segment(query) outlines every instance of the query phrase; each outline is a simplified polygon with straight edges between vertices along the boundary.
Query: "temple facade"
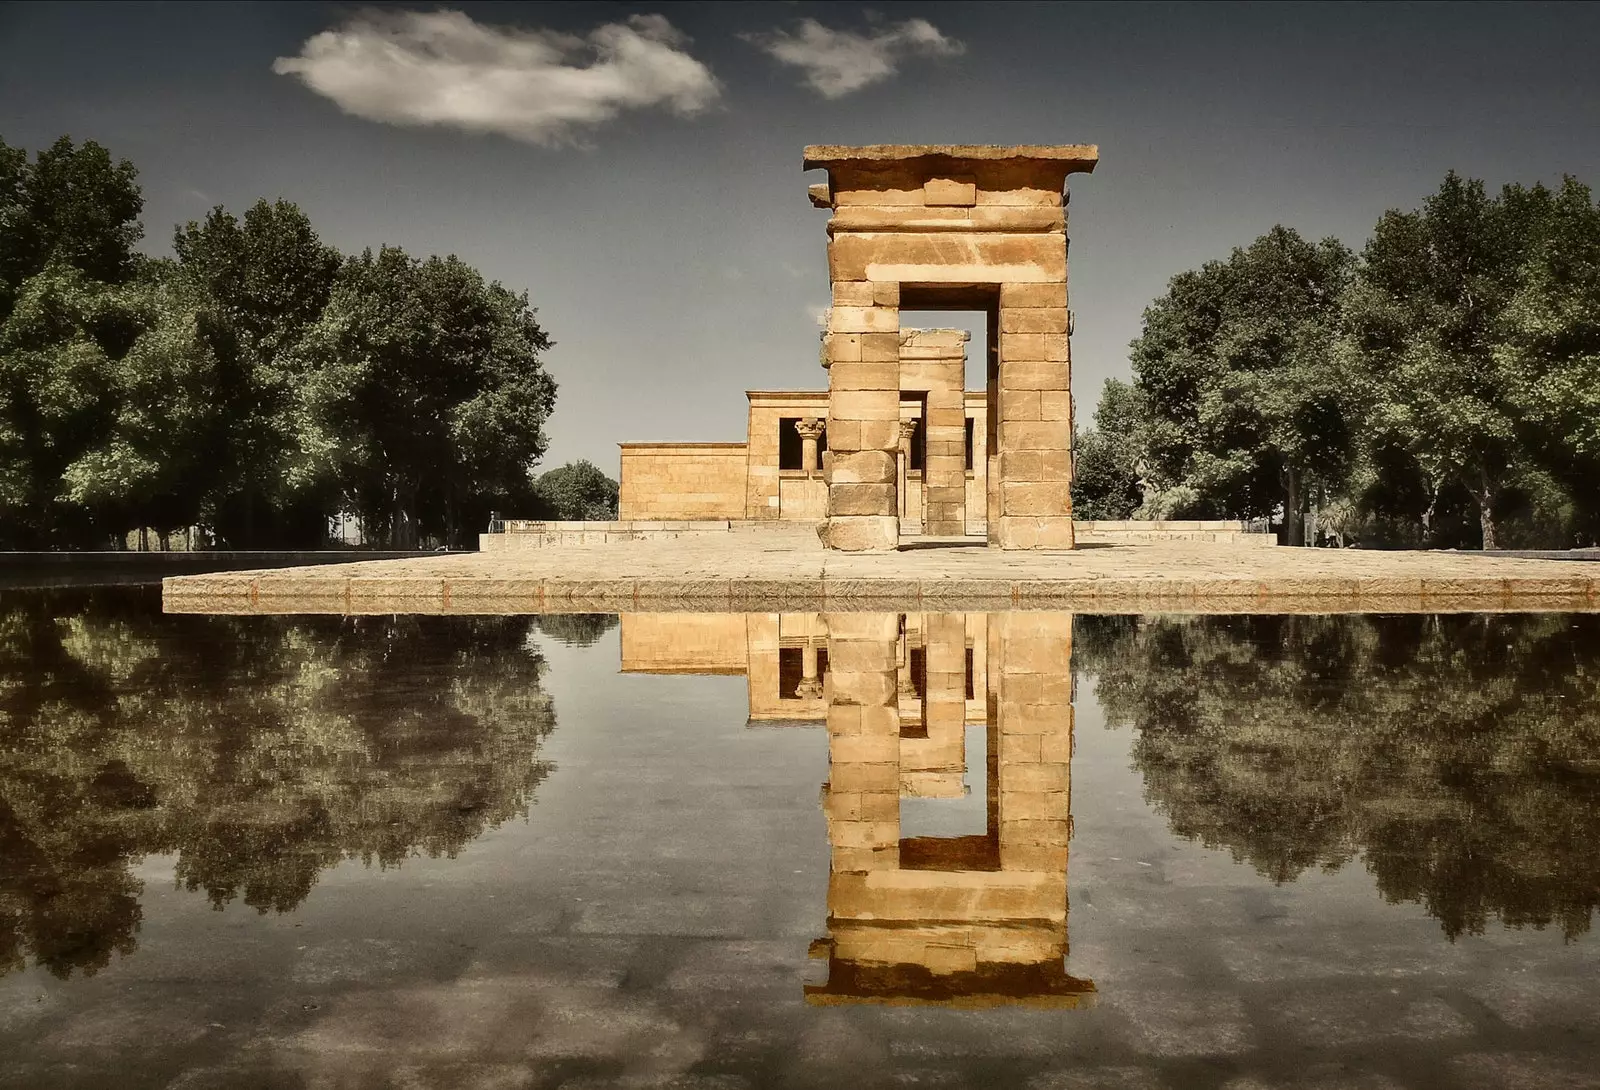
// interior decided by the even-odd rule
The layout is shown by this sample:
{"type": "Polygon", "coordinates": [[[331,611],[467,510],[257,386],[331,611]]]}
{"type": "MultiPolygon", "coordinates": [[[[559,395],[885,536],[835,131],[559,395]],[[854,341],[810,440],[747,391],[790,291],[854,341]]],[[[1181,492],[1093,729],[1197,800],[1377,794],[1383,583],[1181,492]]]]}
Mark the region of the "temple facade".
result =
{"type": "Polygon", "coordinates": [[[825,547],[847,551],[894,550],[906,536],[981,537],[991,546],[1010,549],[1071,549],[1076,543],[1071,507],[1073,417],[1067,297],[1066,178],[1093,169],[1099,156],[1094,146],[877,145],[860,147],[816,146],[805,148],[804,168],[826,170],[827,180],[808,189],[812,205],[830,210],[828,259],[831,299],[819,357],[829,376],[827,392],[751,391],[745,443],[623,443],[619,521],[811,521],[825,547]],[[901,311],[967,310],[982,314],[986,330],[983,392],[965,390],[966,334],[958,330],[902,328],[901,311]]]}
{"type": "MultiPolygon", "coordinates": [[[[621,444],[619,520],[680,520],[799,521],[818,523],[826,518],[833,454],[828,445],[829,391],[750,391],[745,442],[621,444]]],[[[955,329],[905,330],[899,334],[898,401],[893,458],[896,511],[903,535],[957,536],[986,534],[987,393],[963,389],[968,333],[955,329]]]]}

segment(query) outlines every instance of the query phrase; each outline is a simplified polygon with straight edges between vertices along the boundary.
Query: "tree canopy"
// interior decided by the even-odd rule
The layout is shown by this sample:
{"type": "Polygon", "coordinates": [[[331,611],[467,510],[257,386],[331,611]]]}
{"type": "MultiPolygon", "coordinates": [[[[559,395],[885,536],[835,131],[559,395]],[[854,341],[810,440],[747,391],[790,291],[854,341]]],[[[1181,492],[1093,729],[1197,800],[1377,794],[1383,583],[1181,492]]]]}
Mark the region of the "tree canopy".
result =
{"type": "Polygon", "coordinates": [[[1291,542],[1298,540],[1301,512],[1314,505],[1339,511],[1340,526],[1375,544],[1564,545],[1600,540],[1600,410],[1600,213],[1588,188],[1570,177],[1558,190],[1509,184],[1493,195],[1479,182],[1451,173],[1418,210],[1385,212],[1358,257],[1333,239],[1313,244],[1281,225],[1226,258],[1177,275],[1145,312],[1143,331],[1130,348],[1135,381],[1129,394],[1111,390],[1078,445],[1078,509],[1129,511],[1129,474],[1138,477],[1143,495],[1136,516],[1280,517],[1291,542]]]}
{"type": "Polygon", "coordinates": [[[237,547],[322,545],[335,515],[355,516],[367,539],[410,548],[425,539],[460,545],[484,527],[491,508],[538,511],[533,472],[548,446],[544,428],[555,402],[556,386],[543,364],[552,343],[526,297],[486,278],[455,256],[418,259],[393,246],[347,258],[321,241],[306,215],[288,200],[258,201],[238,217],[221,206],[174,231],[171,259],[135,253],[142,204],[133,166],[96,145],[63,139],[33,158],[0,142],[0,547],[79,547],[121,540],[130,529],[203,527],[215,544],[237,547]]]}
{"type": "Polygon", "coordinates": [[[542,513],[548,518],[569,521],[615,519],[618,513],[619,485],[587,460],[580,460],[547,471],[538,478],[535,485],[535,494],[542,513]]]}

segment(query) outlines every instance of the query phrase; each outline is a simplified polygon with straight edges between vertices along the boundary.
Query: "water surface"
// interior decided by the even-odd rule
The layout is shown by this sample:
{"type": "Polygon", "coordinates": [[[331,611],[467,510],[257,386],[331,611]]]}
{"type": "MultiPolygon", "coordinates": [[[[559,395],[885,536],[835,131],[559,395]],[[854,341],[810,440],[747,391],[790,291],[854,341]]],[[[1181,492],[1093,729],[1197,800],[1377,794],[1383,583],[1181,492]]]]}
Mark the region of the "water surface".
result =
{"type": "Polygon", "coordinates": [[[192,617],[163,615],[153,587],[0,591],[0,1085],[77,1086],[1589,1086],[1599,1056],[1600,942],[1590,929],[1600,890],[1600,616],[1088,617],[1053,613],[468,617],[192,617]]]}

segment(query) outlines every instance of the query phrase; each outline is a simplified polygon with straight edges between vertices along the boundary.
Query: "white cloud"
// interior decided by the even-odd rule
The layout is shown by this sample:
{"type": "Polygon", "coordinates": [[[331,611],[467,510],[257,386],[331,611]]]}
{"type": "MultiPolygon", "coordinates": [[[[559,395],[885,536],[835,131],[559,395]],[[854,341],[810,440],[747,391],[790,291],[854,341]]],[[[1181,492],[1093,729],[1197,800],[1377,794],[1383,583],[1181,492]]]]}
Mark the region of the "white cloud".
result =
{"type": "Polygon", "coordinates": [[[802,69],[807,83],[826,98],[837,98],[895,75],[900,60],[909,57],[938,57],[959,55],[965,51],[965,44],[945,35],[925,19],[912,19],[875,29],[868,33],[831,29],[809,18],[801,20],[795,29],[743,36],[781,63],[802,69]]]}
{"type": "Polygon", "coordinates": [[[336,28],[312,36],[303,45],[298,56],[276,59],[273,71],[291,75],[350,114],[374,121],[400,125],[444,125],[474,132],[495,133],[545,146],[573,141],[580,130],[606,122],[624,110],[661,107],[683,117],[701,112],[717,99],[720,88],[709,69],[685,50],[690,41],[661,15],[633,15],[624,23],[606,23],[582,37],[545,30],[529,30],[480,24],[458,10],[437,12],[361,11],[336,28]]]}

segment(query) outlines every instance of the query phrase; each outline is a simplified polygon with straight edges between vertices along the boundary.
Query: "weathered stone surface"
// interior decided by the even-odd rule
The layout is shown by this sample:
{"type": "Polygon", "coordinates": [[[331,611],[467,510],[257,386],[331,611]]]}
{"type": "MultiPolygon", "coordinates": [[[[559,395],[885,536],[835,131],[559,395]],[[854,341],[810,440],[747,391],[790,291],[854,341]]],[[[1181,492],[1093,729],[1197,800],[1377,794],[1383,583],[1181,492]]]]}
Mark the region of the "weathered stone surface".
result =
{"type": "Polygon", "coordinates": [[[831,517],[819,526],[819,538],[827,548],[844,551],[894,551],[899,546],[899,518],[891,514],[882,516],[831,517]]]}
{"type": "Polygon", "coordinates": [[[860,362],[862,358],[862,334],[830,333],[824,339],[824,355],[830,364],[845,362],[860,362]]]}
{"type": "Polygon", "coordinates": [[[874,305],[874,285],[865,281],[840,281],[832,284],[832,306],[836,308],[851,307],[870,307],[874,305]]]}
{"type": "Polygon", "coordinates": [[[861,343],[861,357],[864,362],[880,362],[898,364],[900,359],[900,333],[873,333],[862,336],[861,343]]]}
{"type": "Polygon", "coordinates": [[[829,328],[830,333],[897,333],[899,328],[898,309],[893,307],[864,306],[856,307],[834,305],[830,313],[829,328]]]}
{"type": "Polygon", "coordinates": [[[1047,196],[1038,203],[1009,203],[972,207],[881,206],[873,204],[851,204],[838,209],[829,224],[829,231],[835,235],[846,231],[895,233],[902,232],[938,233],[979,231],[1005,233],[1035,232],[1064,232],[1067,218],[1058,202],[1052,205],[1047,196]]]}
{"type": "MultiPolygon", "coordinates": [[[[828,515],[880,515],[893,514],[895,503],[895,487],[893,483],[843,483],[836,480],[829,489],[828,515]]],[[[835,471],[836,477],[838,471],[836,463],[835,471]]]]}
{"type": "Polygon", "coordinates": [[[1016,361],[1035,361],[1064,363],[1068,361],[1068,339],[1065,333],[1015,333],[1001,332],[999,339],[999,352],[1003,370],[1006,363],[1016,361]]]}
{"type": "Polygon", "coordinates": [[[1015,333],[1066,334],[1068,321],[1065,307],[1021,307],[1002,304],[1000,312],[1000,329],[1002,333],[1015,333]]]}
{"type": "MultiPolygon", "coordinates": [[[[887,420],[898,421],[900,413],[898,391],[892,387],[850,388],[835,386],[830,393],[829,406],[829,420],[858,421],[887,420]]],[[[865,369],[872,365],[862,364],[847,365],[853,370],[865,369]]],[[[843,369],[847,366],[840,364],[838,368],[843,369]]]]}
{"type": "Polygon", "coordinates": [[[924,204],[930,207],[941,206],[972,206],[976,200],[976,181],[972,175],[955,175],[950,177],[931,177],[924,184],[924,204]]]}
{"type": "Polygon", "coordinates": [[[922,283],[1040,283],[1065,281],[1066,253],[1063,234],[941,233],[837,233],[829,247],[830,273],[834,279],[922,283]]]}
{"type": "Polygon", "coordinates": [[[853,390],[887,390],[899,392],[899,365],[893,361],[852,363],[847,366],[843,363],[836,363],[836,370],[829,381],[833,391],[853,390]]]}
{"type": "Polygon", "coordinates": [[[1057,308],[1065,311],[1067,304],[1067,286],[1065,282],[1053,283],[1007,283],[1000,286],[999,299],[1003,314],[1007,308],[1057,308]]]}
{"type": "Polygon", "coordinates": [[[1066,390],[1070,381],[1070,373],[1064,360],[1055,362],[1014,360],[1002,362],[1000,379],[1004,389],[1018,390],[1032,389],[1066,390]]]}
{"type": "Polygon", "coordinates": [[[832,482],[837,485],[862,484],[889,484],[895,480],[894,456],[887,451],[877,450],[865,450],[846,454],[842,452],[833,461],[832,482]]]}

